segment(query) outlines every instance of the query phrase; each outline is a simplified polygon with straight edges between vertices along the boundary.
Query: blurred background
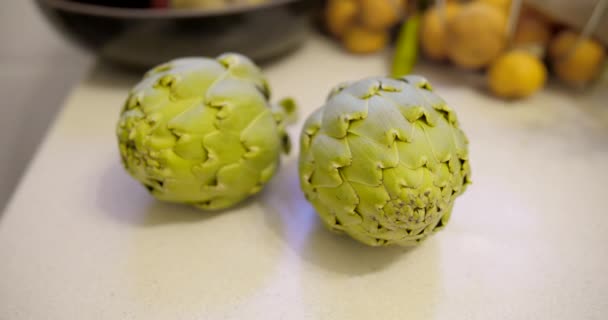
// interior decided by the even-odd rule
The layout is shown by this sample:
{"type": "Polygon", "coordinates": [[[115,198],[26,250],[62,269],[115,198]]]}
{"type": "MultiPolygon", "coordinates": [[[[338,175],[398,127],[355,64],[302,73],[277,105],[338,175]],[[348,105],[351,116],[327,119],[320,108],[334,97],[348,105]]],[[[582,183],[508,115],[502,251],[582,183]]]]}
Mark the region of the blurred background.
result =
{"type": "Polygon", "coordinates": [[[71,45],[42,18],[33,1],[3,1],[0,11],[0,93],[2,100],[0,108],[0,213],[50,123],[60,107],[70,88],[77,83],[86,72],[93,61],[93,57],[71,45]]]}
{"type": "Polygon", "coordinates": [[[524,99],[543,89],[549,83],[576,96],[592,91],[605,92],[606,48],[608,36],[607,0],[527,0],[424,1],[401,0],[73,0],[5,1],[0,12],[0,92],[2,98],[0,124],[0,209],[4,206],[45,132],[69,91],[96,62],[111,65],[138,76],[146,69],[175,57],[197,55],[213,56],[229,50],[244,53],[262,64],[289,57],[289,53],[303,46],[311,35],[323,38],[342,54],[386,60],[387,72],[395,76],[407,74],[419,63],[433,64],[476,80],[479,90],[497,99],[508,101],[524,99]]]}

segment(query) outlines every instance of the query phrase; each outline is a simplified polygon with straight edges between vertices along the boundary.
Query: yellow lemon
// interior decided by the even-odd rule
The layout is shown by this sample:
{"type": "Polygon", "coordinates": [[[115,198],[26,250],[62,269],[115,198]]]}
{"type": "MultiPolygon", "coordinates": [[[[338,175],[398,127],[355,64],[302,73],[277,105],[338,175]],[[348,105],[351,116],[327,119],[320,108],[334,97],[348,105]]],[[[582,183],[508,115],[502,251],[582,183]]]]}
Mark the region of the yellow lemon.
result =
{"type": "Polygon", "coordinates": [[[512,0],[478,0],[478,1],[491,5],[495,7],[505,14],[508,15],[510,11],[511,1],[512,0]]]}
{"type": "Polygon", "coordinates": [[[584,85],[596,78],[602,70],[606,56],[605,49],[596,41],[592,39],[586,39],[579,43],[577,34],[570,30],[566,30],[557,35],[551,42],[549,49],[549,55],[553,70],[560,79],[568,84],[576,86],[584,85]]]}
{"type": "Polygon", "coordinates": [[[349,27],[353,24],[357,17],[359,10],[358,4],[356,0],[330,0],[327,4],[325,11],[325,20],[328,31],[333,35],[337,37],[341,37],[349,27]]]}
{"type": "Polygon", "coordinates": [[[505,14],[495,7],[482,2],[473,2],[463,6],[461,10],[451,19],[447,22],[446,29],[447,51],[448,56],[452,62],[459,66],[470,69],[478,69],[487,65],[495,59],[503,50],[506,44],[506,26],[507,20],[505,14]]]}
{"type": "Polygon", "coordinates": [[[396,0],[359,0],[361,10],[360,19],[362,25],[370,29],[379,30],[384,30],[392,27],[400,21],[402,14],[402,5],[400,1],[396,0]]]}
{"type": "Polygon", "coordinates": [[[521,98],[529,96],[536,92],[543,87],[547,77],[547,71],[544,65],[538,57],[523,50],[514,50],[504,54],[497,59],[491,66],[488,73],[489,89],[496,95],[503,98],[521,98]]]}
{"type": "Polygon", "coordinates": [[[345,32],[343,39],[343,44],[348,51],[355,53],[363,54],[372,53],[380,50],[385,47],[389,39],[389,35],[388,31],[377,31],[358,26],[353,26],[345,32]]]}
{"type": "Polygon", "coordinates": [[[426,56],[434,60],[442,60],[447,57],[446,48],[445,29],[446,23],[456,15],[460,8],[459,4],[450,2],[446,4],[445,11],[445,22],[443,19],[439,7],[435,6],[427,10],[422,17],[420,29],[420,42],[422,49],[426,56]]]}

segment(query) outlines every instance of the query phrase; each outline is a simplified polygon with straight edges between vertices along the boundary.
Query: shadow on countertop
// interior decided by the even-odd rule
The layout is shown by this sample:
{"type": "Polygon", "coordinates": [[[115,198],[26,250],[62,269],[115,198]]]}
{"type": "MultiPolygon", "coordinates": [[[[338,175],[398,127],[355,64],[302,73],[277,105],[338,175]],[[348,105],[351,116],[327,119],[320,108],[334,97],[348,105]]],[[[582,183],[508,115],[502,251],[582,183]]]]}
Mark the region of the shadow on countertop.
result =
{"type": "Polygon", "coordinates": [[[205,211],[186,205],[162,202],[155,199],[147,192],[146,188],[130,177],[118,160],[106,169],[100,182],[97,195],[97,204],[108,216],[122,224],[140,227],[150,227],[174,224],[185,224],[202,222],[206,220],[213,219],[222,215],[229,214],[231,210],[237,210],[248,205],[253,200],[249,199],[232,209],[217,211],[205,211]]]}
{"type": "Polygon", "coordinates": [[[115,64],[107,62],[102,59],[98,59],[93,67],[87,80],[87,84],[98,87],[116,89],[125,89],[127,90],[131,88],[140,81],[145,71],[121,67],[115,64]]]}
{"type": "Polygon", "coordinates": [[[206,212],[189,206],[162,202],[153,198],[144,187],[128,175],[118,161],[110,165],[105,171],[98,187],[97,204],[107,216],[122,224],[135,227],[153,227],[166,225],[199,223],[238,211],[258,201],[265,210],[262,218],[270,230],[286,242],[287,246],[303,260],[323,269],[342,274],[355,275],[377,272],[399,259],[406,257],[410,249],[399,247],[377,248],[367,246],[356,241],[347,236],[334,233],[324,227],[313,209],[305,200],[299,189],[296,160],[286,162],[285,164],[261,194],[252,197],[233,208],[216,212],[206,212]]]}
{"type": "Polygon", "coordinates": [[[265,220],[270,230],[282,238],[293,251],[305,261],[323,269],[340,274],[357,275],[378,272],[400,259],[404,259],[412,249],[401,247],[371,247],[358,242],[346,235],[338,234],[330,231],[323,226],[314,209],[306,200],[300,190],[297,168],[297,159],[287,159],[278,173],[263,192],[260,200],[265,209],[265,220]]]}

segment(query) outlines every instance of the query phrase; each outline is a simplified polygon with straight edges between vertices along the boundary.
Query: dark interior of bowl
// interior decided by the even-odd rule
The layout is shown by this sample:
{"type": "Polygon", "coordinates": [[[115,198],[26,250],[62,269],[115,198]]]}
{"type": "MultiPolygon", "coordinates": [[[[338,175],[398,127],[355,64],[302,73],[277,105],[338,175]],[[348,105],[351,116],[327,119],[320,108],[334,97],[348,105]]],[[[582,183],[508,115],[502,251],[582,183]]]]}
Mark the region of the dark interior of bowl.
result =
{"type": "Polygon", "coordinates": [[[111,7],[130,8],[149,8],[154,1],[155,0],[69,0],[69,1],[95,5],[111,7]]]}
{"type": "Polygon", "coordinates": [[[103,6],[98,4],[100,0],[36,0],[45,15],[60,32],[76,43],[97,53],[101,58],[124,65],[140,68],[147,68],[178,57],[189,56],[215,56],[225,52],[238,52],[246,55],[259,62],[281,55],[297,47],[306,36],[311,11],[319,4],[317,0],[276,0],[257,6],[245,6],[209,11],[201,10],[145,9],[137,6],[145,0],[106,0],[103,6]],[[115,2],[121,2],[121,7],[107,6],[115,2]]]}

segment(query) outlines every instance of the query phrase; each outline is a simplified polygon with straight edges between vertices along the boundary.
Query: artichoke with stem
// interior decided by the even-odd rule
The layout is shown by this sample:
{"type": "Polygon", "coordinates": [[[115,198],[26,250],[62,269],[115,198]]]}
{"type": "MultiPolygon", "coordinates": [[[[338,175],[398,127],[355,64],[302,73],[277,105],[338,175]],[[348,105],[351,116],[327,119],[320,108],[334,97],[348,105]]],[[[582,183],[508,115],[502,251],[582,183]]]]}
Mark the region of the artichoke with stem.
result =
{"type": "Polygon", "coordinates": [[[357,240],[371,246],[396,245],[414,245],[445,226],[449,219],[455,199],[464,192],[470,181],[470,168],[468,160],[468,140],[460,128],[455,112],[433,91],[427,80],[418,76],[407,76],[400,78],[371,78],[339,85],[330,92],[325,105],[315,111],[305,122],[300,139],[299,173],[301,186],[307,199],[311,202],[324,223],[331,230],[346,233],[357,240]]]}
{"type": "Polygon", "coordinates": [[[203,209],[221,209],[230,207],[258,192],[277,170],[281,151],[288,151],[289,139],[285,131],[285,126],[295,108],[292,100],[284,100],[278,105],[271,104],[268,83],[257,66],[247,58],[238,54],[223,54],[216,59],[206,58],[181,58],[158,66],[147,72],[141,82],[132,89],[121,113],[117,128],[119,147],[123,165],[130,174],[144,185],[159,200],[190,204],[203,209]]]}

